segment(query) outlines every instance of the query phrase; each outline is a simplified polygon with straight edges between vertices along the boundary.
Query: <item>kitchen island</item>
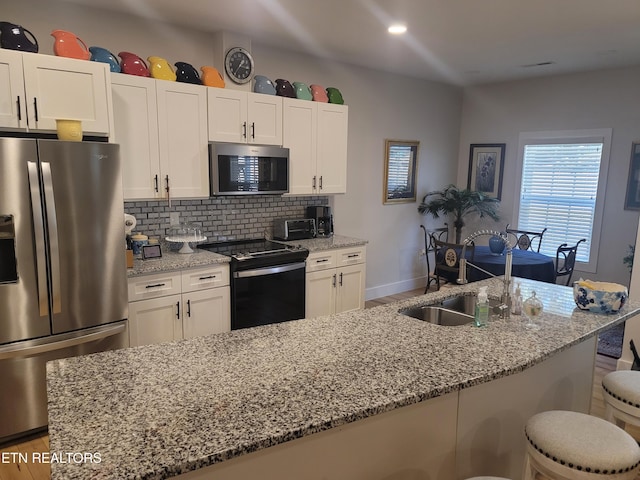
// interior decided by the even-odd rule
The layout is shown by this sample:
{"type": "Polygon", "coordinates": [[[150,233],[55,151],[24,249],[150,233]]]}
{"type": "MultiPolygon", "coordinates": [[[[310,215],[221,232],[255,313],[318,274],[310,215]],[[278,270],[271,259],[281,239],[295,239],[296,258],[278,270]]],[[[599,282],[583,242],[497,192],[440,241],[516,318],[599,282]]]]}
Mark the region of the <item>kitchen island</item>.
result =
{"type": "Polygon", "coordinates": [[[570,288],[522,280],[523,295],[535,290],[546,308],[533,327],[521,316],[505,320],[493,319],[486,328],[436,326],[397,313],[400,308],[433,302],[457,293],[475,292],[482,283],[488,285],[491,297],[499,295],[502,284],[498,278],[457,287],[366,310],[234,331],[229,333],[61,360],[48,364],[49,427],[51,452],[98,452],[100,461],[52,463],[52,479],[159,479],[180,475],[182,479],[301,478],[458,479],[481,474],[520,477],[525,446],[521,425],[536,411],[558,408],[589,411],[597,333],[640,312],[640,301],[630,301],[618,315],[597,315],[576,310],[570,288]]]}

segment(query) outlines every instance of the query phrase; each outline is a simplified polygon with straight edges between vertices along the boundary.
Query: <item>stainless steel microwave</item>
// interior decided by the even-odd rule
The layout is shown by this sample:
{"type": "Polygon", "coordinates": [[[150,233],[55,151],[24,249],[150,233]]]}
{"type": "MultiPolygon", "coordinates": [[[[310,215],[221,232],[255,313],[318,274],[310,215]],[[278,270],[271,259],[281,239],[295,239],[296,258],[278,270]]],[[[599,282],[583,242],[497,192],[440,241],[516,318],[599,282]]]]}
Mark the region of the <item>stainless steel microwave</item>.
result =
{"type": "Polygon", "coordinates": [[[209,143],[210,178],[210,191],[212,196],[221,195],[278,194],[288,193],[289,175],[289,149],[275,146],[223,143],[209,143]]]}

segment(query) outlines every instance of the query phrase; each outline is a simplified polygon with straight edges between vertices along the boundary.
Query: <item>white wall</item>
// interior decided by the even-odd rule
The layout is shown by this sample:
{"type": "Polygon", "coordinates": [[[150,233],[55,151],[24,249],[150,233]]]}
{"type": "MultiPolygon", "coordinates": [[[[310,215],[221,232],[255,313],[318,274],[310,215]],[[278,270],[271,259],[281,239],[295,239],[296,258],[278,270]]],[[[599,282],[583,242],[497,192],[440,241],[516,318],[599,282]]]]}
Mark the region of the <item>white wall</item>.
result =
{"type": "MultiPolygon", "coordinates": [[[[334,196],[331,201],[334,211],[336,233],[369,240],[367,260],[367,298],[390,294],[424,285],[424,258],[418,258],[418,252],[424,247],[419,223],[435,224],[432,219],[421,217],[417,212],[417,204],[382,205],[384,139],[420,140],[418,175],[418,200],[428,191],[440,188],[455,181],[462,99],[461,88],[321,60],[272,48],[251,41],[257,72],[273,79],[279,78],[340,88],[349,110],[348,194],[334,196]]],[[[55,29],[71,30],[89,46],[102,46],[115,54],[129,50],[143,58],[153,55],[164,57],[172,63],[183,61],[198,66],[214,65],[214,41],[212,35],[158,22],[144,21],[122,15],[60,2],[36,0],[3,0],[3,20],[23,25],[35,34],[40,43],[40,53],[52,54],[53,38],[49,33],[55,29]]]]}
{"type": "Polygon", "coordinates": [[[540,78],[523,81],[500,83],[465,89],[459,150],[458,183],[466,186],[469,157],[469,145],[473,143],[506,143],[504,175],[502,198],[503,225],[508,222],[517,225],[517,216],[514,210],[515,195],[519,186],[519,180],[516,176],[517,147],[520,133],[529,131],[570,130],[612,128],[613,132],[604,214],[596,274],[575,271],[574,276],[629,284],[629,273],[622,261],[630,244],[635,244],[639,212],[624,210],[624,205],[632,141],[640,141],[640,111],[637,100],[640,96],[640,67],[540,78]]]}

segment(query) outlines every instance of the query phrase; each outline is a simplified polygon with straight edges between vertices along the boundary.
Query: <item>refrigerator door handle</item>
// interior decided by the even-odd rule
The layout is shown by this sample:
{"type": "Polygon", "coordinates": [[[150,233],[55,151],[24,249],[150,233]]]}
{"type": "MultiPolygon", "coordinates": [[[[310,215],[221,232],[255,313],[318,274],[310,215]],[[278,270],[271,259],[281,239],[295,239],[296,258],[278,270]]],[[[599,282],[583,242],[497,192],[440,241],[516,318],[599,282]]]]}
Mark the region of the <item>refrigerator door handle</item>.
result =
{"type": "Polygon", "coordinates": [[[60,269],[60,259],[57,221],[50,162],[42,162],[42,171],[47,223],[49,234],[49,241],[51,270],[50,271],[51,277],[52,299],[52,313],[61,313],[61,292],[60,269]]]}
{"type": "Polygon", "coordinates": [[[48,298],[44,234],[44,218],[41,201],[39,184],[37,163],[29,161],[27,164],[32,210],[33,215],[32,219],[33,225],[36,256],[35,260],[37,273],[38,295],[40,316],[48,316],[49,311],[48,298]]]}
{"type": "Polygon", "coordinates": [[[126,328],[126,321],[115,325],[98,327],[78,332],[74,332],[56,336],[59,338],[40,339],[23,342],[0,347],[0,360],[32,356],[52,351],[59,350],[74,346],[99,340],[122,333],[126,328]]]}

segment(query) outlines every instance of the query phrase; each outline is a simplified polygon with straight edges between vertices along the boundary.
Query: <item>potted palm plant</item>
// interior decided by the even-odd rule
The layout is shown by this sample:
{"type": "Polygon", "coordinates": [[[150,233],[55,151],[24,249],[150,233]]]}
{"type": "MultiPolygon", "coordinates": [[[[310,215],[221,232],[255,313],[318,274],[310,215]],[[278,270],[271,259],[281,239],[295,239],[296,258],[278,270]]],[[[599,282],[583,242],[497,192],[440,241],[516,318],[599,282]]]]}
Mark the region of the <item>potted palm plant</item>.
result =
{"type": "Polygon", "coordinates": [[[500,220],[498,212],[500,201],[481,192],[473,191],[466,189],[460,189],[456,186],[452,184],[439,191],[433,191],[426,194],[418,207],[419,214],[429,214],[438,219],[440,215],[452,215],[455,232],[455,243],[460,243],[461,239],[461,233],[465,223],[464,219],[469,215],[476,214],[480,217],[488,217],[496,221],[500,220]]]}

